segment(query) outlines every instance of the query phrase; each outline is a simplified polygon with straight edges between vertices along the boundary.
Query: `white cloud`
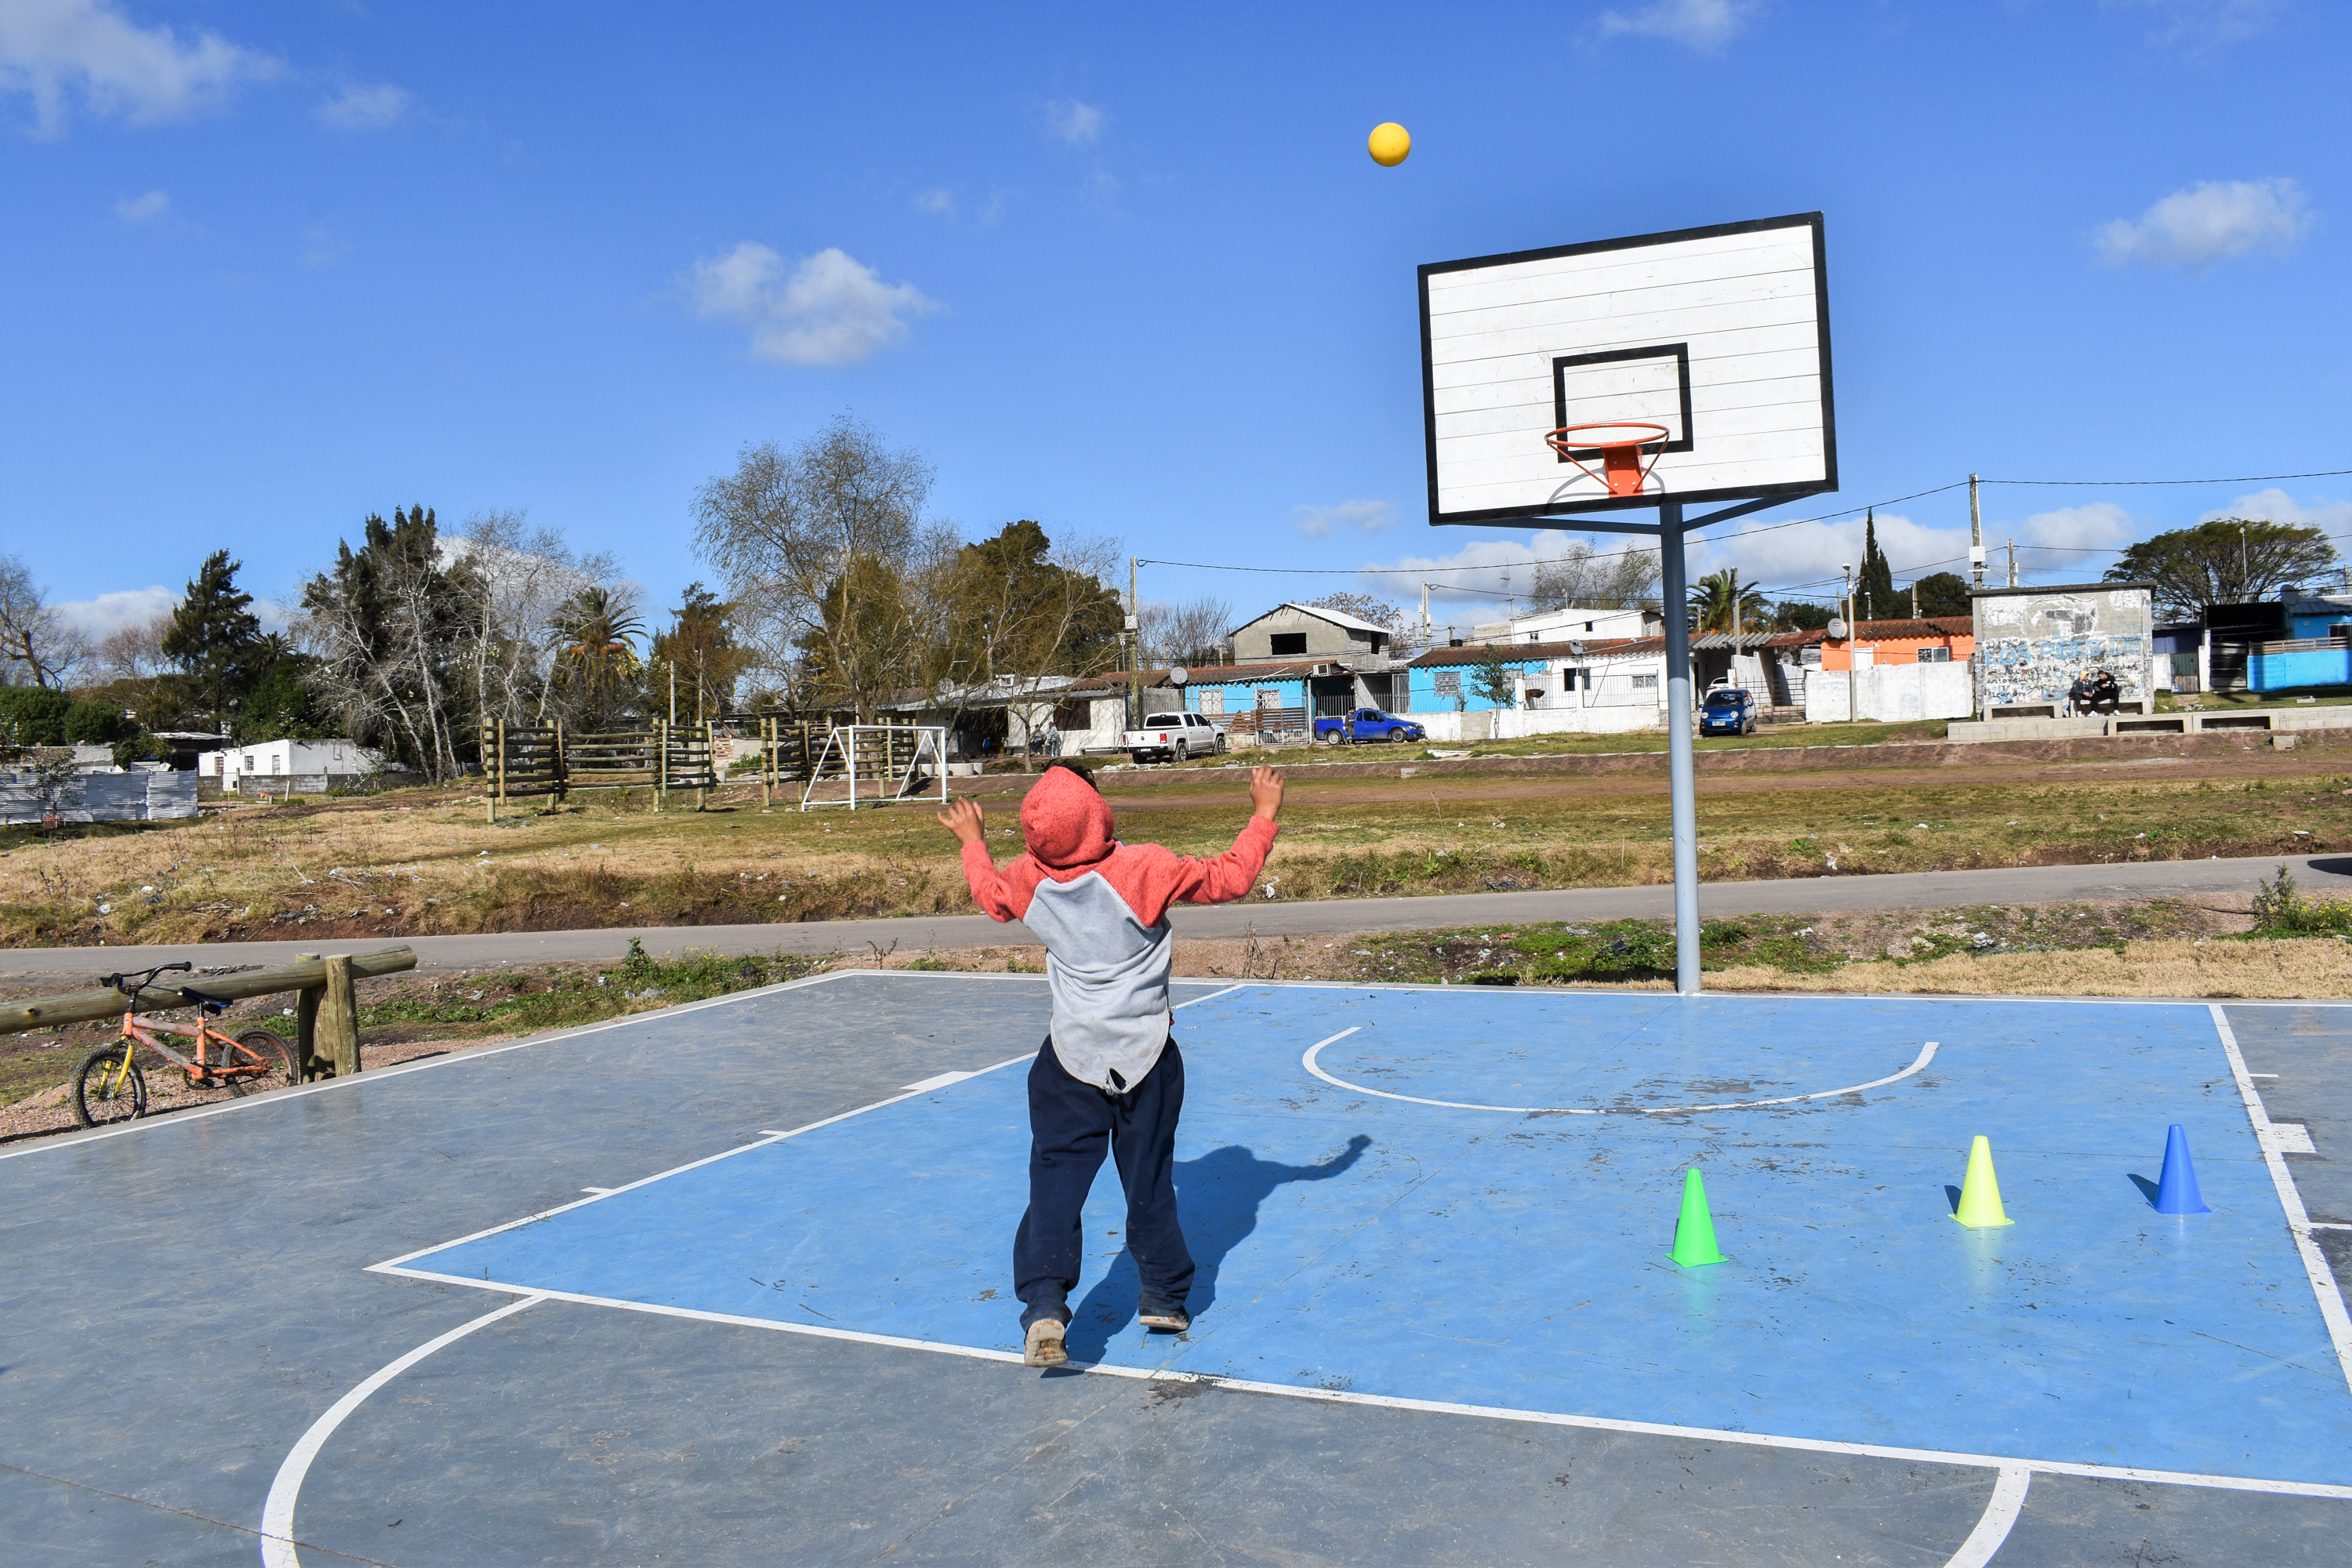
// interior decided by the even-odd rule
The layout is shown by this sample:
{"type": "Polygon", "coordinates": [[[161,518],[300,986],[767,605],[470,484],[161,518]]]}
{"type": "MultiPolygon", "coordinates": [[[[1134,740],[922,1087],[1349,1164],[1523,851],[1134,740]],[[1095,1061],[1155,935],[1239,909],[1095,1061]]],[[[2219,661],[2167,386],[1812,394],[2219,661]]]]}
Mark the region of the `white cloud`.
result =
{"type": "Polygon", "coordinates": [[[1706,53],[1717,52],[1745,27],[1756,9],[1750,0],[1652,0],[1651,4],[1631,12],[1605,11],[1599,19],[1598,31],[1602,39],[1627,35],[1662,37],[1706,53]]]}
{"type": "Polygon", "coordinates": [[[1397,520],[1394,505],[1384,500],[1351,500],[1334,506],[1297,505],[1292,509],[1298,531],[1311,538],[1329,538],[1336,527],[1352,527],[1369,534],[1376,533],[1393,525],[1397,520]]]}
{"type": "Polygon", "coordinates": [[[119,200],[114,206],[115,214],[125,222],[142,223],[160,218],[168,212],[169,199],[166,193],[159,189],[150,191],[139,196],[119,200]]]}
{"type": "Polygon", "coordinates": [[[320,122],[333,129],[352,132],[387,129],[398,123],[410,110],[414,101],[406,91],[389,83],[372,86],[345,86],[335,97],[318,105],[314,112],[320,122]]]}
{"type": "Polygon", "coordinates": [[[86,601],[58,601],[52,605],[66,621],[93,638],[100,638],[124,626],[143,625],[173,610],[182,596],[176,592],[158,584],[145,588],[106,593],[86,601]]]}
{"type": "Polygon", "coordinates": [[[32,101],[37,135],[55,138],[66,130],[68,95],[77,88],[87,111],[100,118],[119,117],[135,125],[178,121],[223,101],[240,82],[268,79],[281,68],[276,59],[230,44],[215,33],[197,31],[185,41],[170,26],[140,28],[110,0],[7,0],[0,5],[0,92],[26,94],[32,101]]]}
{"type": "Polygon", "coordinates": [[[944,187],[925,190],[916,193],[912,199],[913,205],[918,211],[951,219],[957,215],[957,205],[953,194],[944,187]]]}
{"type": "Polygon", "coordinates": [[[909,283],[886,285],[877,272],[835,247],[826,248],[788,268],[784,258],[765,245],[746,241],[726,255],[698,260],[687,283],[698,313],[707,317],[736,319],[751,326],[751,350],[757,357],[784,363],[833,366],[856,363],[906,339],[910,319],[941,308],[909,283]]]}
{"type": "Polygon", "coordinates": [[[1046,108],[1048,124],[1053,132],[1062,140],[1074,145],[1090,144],[1099,140],[1107,123],[1106,113],[1099,108],[1073,99],[1049,103],[1046,108]]]}
{"type": "Polygon", "coordinates": [[[2284,0],[2109,0],[2109,4],[2156,13],[2160,25],[2149,36],[2150,41],[2162,45],[2180,45],[2194,48],[2234,42],[2266,30],[2271,18],[2284,8],[2284,0]]]}
{"type": "MultiPolygon", "coordinates": [[[[182,593],[158,584],[142,588],[108,592],[87,600],[57,602],[52,605],[66,621],[96,640],[125,626],[142,626],[160,616],[170,615],[181,602],[182,593]]],[[[257,594],[248,607],[266,632],[284,631],[290,624],[295,614],[289,606],[257,594]]]]}
{"type": "Polygon", "coordinates": [[[2311,222],[2305,195],[2292,178],[2272,178],[2255,181],[2208,182],[2169,195],[2150,206],[2137,223],[2117,218],[2102,227],[2096,239],[2103,257],[2111,266],[2135,262],[2201,269],[2254,249],[2284,250],[2307,232],[2311,222]]]}
{"type": "Polygon", "coordinates": [[[2244,518],[2303,526],[2316,526],[2335,534],[2352,533],[2352,501],[2331,501],[2317,498],[2308,505],[2297,502],[2277,487],[2273,487],[2240,497],[2227,506],[2208,511],[2198,518],[2200,523],[2225,518],[2244,518]]]}

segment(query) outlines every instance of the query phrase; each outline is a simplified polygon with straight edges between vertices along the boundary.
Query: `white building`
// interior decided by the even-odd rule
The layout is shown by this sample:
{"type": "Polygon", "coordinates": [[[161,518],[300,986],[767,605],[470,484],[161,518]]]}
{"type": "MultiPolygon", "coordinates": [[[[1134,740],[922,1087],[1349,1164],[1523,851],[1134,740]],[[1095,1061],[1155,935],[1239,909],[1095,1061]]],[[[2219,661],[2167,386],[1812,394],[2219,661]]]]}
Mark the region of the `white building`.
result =
{"type": "Polygon", "coordinates": [[[265,777],[348,779],[375,773],[382,766],[380,754],[348,739],[304,740],[287,739],[203,753],[197,761],[201,777],[217,782],[224,790],[236,790],[241,777],[265,777]]]}
{"type": "Polygon", "coordinates": [[[1473,626],[1470,641],[1481,643],[1531,643],[1595,639],[1635,639],[1664,635],[1662,612],[1652,609],[1568,605],[1558,609],[1473,626]]]}

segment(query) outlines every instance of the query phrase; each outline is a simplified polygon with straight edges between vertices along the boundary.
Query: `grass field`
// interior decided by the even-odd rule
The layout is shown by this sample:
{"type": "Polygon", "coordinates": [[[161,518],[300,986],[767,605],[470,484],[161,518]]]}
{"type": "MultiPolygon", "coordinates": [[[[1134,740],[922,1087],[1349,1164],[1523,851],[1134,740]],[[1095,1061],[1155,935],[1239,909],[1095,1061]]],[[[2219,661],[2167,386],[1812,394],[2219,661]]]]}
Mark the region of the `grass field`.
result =
{"type": "MultiPolygon", "coordinates": [[[[219,808],[199,822],[0,836],[0,942],[11,946],[304,937],[355,938],[646,924],[744,923],[970,910],[952,842],[923,806],[848,813],[759,809],[756,789],[733,785],[705,813],[603,799],[545,812],[519,808],[487,825],[479,799],[449,790],[219,808]]],[[[2318,851],[2352,847],[2352,774],[2325,749],[2135,754],[2118,761],[1921,765],[1895,746],[1825,753],[1826,766],[1700,775],[1701,875],[1727,879],[2318,851]]],[[[1636,758],[1637,771],[1577,773],[1294,774],[1282,838],[1256,896],[1292,899],[1654,883],[1669,879],[1667,792],[1654,763],[1636,758]]],[[[1222,851],[1246,815],[1242,772],[1222,769],[1112,775],[1104,781],[1126,837],[1158,839],[1189,854],[1222,851]]],[[[1003,858],[1017,852],[1017,779],[985,781],[992,841],[1003,858]]]]}

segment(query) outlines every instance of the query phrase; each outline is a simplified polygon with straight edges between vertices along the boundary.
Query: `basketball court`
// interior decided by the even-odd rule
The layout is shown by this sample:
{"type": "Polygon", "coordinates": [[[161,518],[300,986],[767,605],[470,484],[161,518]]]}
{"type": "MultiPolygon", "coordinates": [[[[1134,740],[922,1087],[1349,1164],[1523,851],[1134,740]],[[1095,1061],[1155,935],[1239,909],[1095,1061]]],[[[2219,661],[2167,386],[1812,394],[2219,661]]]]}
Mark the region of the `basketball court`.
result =
{"type": "Polygon", "coordinates": [[[0,1553],[14,1561],[320,1563],[862,1562],[1961,1563],[2336,1561],[2352,1497],[2352,1338],[2318,1247],[2352,1213],[2295,1129],[2266,1131],[2265,1100],[2289,1097],[2328,1147],[2352,1015],[2319,1006],[1686,996],[1458,988],[1186,984],[1177,1021],[1192,1087],[1179,1147],[1179,1198],[1200,1269],[1188,1336],[1140,1332],[1114,1184],[1098,1184],[1066,1370],[1022,1367],[1008,1255],[1026,1182],[1023,1073],[1047,1016],[1042,977],[851,973],[5,1152],[8,1269],[0,1553]],[[1679,1268],[1667,1257],[1685,1170],[1703,1170],[1726,1263],[1679,1268]],[[1970,1138],[1992,1143],[2011,1226],[1969,1230],[1952,1217],[1970,1138]],[[2168,1123],[2185,1125],[2210,1214],[2158,1215],[2154,1187],[2168,1123]]]}

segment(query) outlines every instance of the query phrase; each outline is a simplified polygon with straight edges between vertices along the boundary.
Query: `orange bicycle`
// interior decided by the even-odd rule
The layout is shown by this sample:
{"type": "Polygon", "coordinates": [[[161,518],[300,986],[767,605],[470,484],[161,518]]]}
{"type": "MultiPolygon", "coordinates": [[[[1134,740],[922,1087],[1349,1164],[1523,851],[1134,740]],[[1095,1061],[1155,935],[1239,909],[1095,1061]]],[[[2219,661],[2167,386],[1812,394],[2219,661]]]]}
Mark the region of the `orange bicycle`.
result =
{"type": "MultiPolygon", "coordinates": [[[[144,1075],[133,1054],[142,1045],[178,1067],[192,1089],[226,1088],[232,1097],[288,1086],[297,1081],[296,1061],[287,1043],[267,1029],[254,1029],[232,1039],[211,1024],[232,1002],[182,984],[176,989],[199,1008],[200,1017],[191,1025],[124,1012],[121,1037],[113,1044],[92,1052],[79,1064],[73,1084],[73,1107],[80,1124],[92,1127],[136,1119],[147,1113],[148,1099],[144,1075]],[[194,1056],[185,1056],[163,1044],[161,1036],[193,1039],[194,1056]]],[[[179,962],[131,974],[109,973],[99,981],[133,999],[158,973],[193,969],[192,963],[179,962]]]]}

